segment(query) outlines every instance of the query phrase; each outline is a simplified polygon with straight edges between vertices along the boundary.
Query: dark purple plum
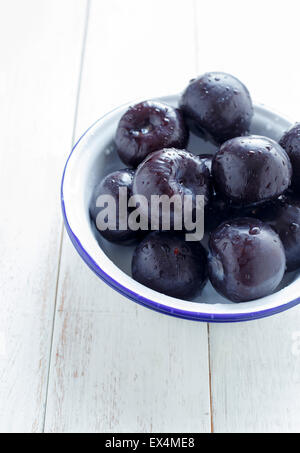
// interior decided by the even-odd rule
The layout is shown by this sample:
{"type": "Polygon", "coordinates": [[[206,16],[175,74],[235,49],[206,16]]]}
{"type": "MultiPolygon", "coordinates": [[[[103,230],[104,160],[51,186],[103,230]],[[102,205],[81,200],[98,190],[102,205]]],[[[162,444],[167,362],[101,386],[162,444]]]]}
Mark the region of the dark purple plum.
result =
{"type": "Polygon", "coordinates": [[[231,75],[220,72],[211,72],[198,77],[192,80],[184,92],[180,102],[180,106],[188,122],[192,124],[193,131],[198,128],[202,133],[206,133],[208,139],[212,141],[220,144],[231,138],[248,134],[253,114],[253,107],[250,95],[246,87],[236,78],[231,75]]]}
{"type": "Polygon", "coordinates": [[[158,102],[148,101],[144,101],[132,107],[122,116],[117,129],[115,140],[117,150],[122,161],[127,165],[131,167],[136,167],[152,152],[165,148],[174,148],[184,149],[188,141],[188,131],[184,122],[183,116],[180,110],[158,102]]]}
{"type": "Polygon", "coordinates": [[[278,197],[286,191],[291,182],[292,170],[290,161],[288,155],[278,143],[266,137],[252,135],[247,137],[237,137],[225,142],[214,156],[212,167],[212,171],[215,189],[219,194],[235,203],[244,205],[258,203],[278,197]]]}
{"type": "Polygon", "coordinates": [[[279,285],[283,277],[286,266],[285,252],[281,241],[276,232],[268,225],[256,219],[250,218],[240,218],[221,224],[211,235],[209,243],[209,277],[214,288],[221,294],[234,302],[244,302],[260,298],[271,294],[279,285]]]}
{"type": "MultiPolygon", "coordinates": [[[[195,207],[196,195],[203,195],[207,204],[212,194],[210,173],[206,165],[196,156],[185,151],[173,149],[164,149],[150,154],[140,165],[136,171],[133,181],[133,195],[144,195],[148,201],[150,207],[152,195],[166,195],[170,198],[175,195],[179,195],[183,203],[185,195],[192,195],[195,207]]],[[[171,226],[174,212],[171,205],[171,226]]]]}
{"type": "Polygon", "coordinates": [[[272,226],[279,236],[283,244],[285,250],[287,270],[292,271],[300,268],[300,200],[291,195],[289,195],[273,202],[258,210],[257,215],[260,219],[272,226]]]}
{"type": "Polygon", "coordinates": [[[191,299],[202,289],[207,277],[207,264],[206,253],[199,242],[185,242],[181,236],[170,233],[166,233],[152,232],[138,245],[134,253],[132,263],[132,275],[135,280],[144,285],[154,290],[175,298],[191,299]]]}
{"type": "Polygon", "coordinates": [[[138,234],[132,231],[128,228],[124,230],[119,230],[119,219],[117,214],[116,224],[117,230],[109,226],[107,230],[101,231],[97,228],[97,224],[96,220],[98,215],[102,208],[97,207],[96,204],[97,200],[100,195],[110,195],[115,199],[117,211],[118,214],[119,202],[119,188],[123,187],[127,187],[128,199],[131,195],[133,178],[134,174],[134,171],[129,169],[124,169],[109,174],[95,187],[90,206],[90,212],[91,218],[97,229],[105,239],[114,242],[122,242],[131,240],[138,234]]]}
{"type": "Polygon", "coordinates": [[[284,134],[279,143],[284,148],[288,155],[290,159],[292,166],[293,171],[292,184],[294,190],[299,193],[300,191],[300,123],[297,123],[293,126],[284,134]]]}

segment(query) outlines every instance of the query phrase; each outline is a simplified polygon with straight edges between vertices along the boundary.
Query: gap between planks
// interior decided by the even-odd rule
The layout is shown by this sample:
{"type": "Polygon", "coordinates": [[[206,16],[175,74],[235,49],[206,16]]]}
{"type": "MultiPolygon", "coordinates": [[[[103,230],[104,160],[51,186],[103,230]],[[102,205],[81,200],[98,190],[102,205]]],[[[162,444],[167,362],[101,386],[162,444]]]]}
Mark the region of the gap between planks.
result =
{"type": "MultiPolygon", "coordinates": [[[[78,80],[78,84],[73,123],[73,130],[71,143],[73,148],[74,145],[78,115],[82,79],[82,75],[84,64],[87,39],[91,4],[91,0],[86,0],[86,13],[84,29],[80,62],[78,80]]],[[[47,415],[49,388],[49,384],[52,356],[54,331],[56,320],[58,290],[61,265],[62,247],[64,235],[64,226],[62,222],[61,228],[60,243],[57,272],[56,286],[53,321],[52,325],[51,342],[49,360],[47,379],[45,407],[43,425],[43,432],[45,432],[45,427],[47,415]]],[[[209,373],[208,377],[209,383],[210,422],[211,432],[214,432],[213,409],[212,386],[211,369],[209,327],[209,323],[207,323],[207,329],[208,365],[209,373]]],[[[199,60],[198,55],[199,55],[198,36],[197,11],[197,0],[194,0],[194,20],[195,52],[195,65],[196,73],[198,73],[199,60]]]]}
{"type": "MultiPolygon", "coordinates": [[[[85,19],[84,23],[81,54],[79,68],[76,99],[74,113],[73,126],[71,142],[71,149],[73,148],[75,140],[79,104],[80,96],[82,75],[84,63],[88,29],[90,13],[91,0],[86,0],[85,15],[85,19]]],[[[49,355],[47,378],[46,389],[45,407],[43,420],[42,431],[45,432],[45,426],[47,414],[48,397],[49,389],[49,382],[51,366],[52,351],[53,347],[54,335],[54,331],[56,319],[56,313],[58,293],[58,289],[61,265],[62,247],[64,235],[64,224],[62,220],[61,227],[60,242],[58,260],[56,282],[55,294],[54,309],[52,327],[50,348],[49,355]]]]}
{"type": "MultiPolygon", "coordinates": [[[[207,336],[208,358],[208,369],[209,391],[210,415],[210,425],[211,433],[214,433],[213,400],[212,389],[212,377],[211,358],[210,335],[210,327],[208,322],[207,324],[207,336]]],[[[198,21],[197,22],[198,15],[198,0],[193,0],[194,18],[194,36],[195,44],[194,42],[195,52],[195,65],[196,75],[199,74],[199,44],[198,21]]]]}

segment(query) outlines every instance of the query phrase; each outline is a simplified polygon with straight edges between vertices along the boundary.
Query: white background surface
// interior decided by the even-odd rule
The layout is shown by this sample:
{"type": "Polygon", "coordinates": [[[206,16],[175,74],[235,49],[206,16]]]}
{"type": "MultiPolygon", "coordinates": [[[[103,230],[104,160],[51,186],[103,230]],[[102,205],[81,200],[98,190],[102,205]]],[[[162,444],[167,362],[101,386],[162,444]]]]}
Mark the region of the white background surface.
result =
{"type": "Polygon", "coordinates": [[[233,73],[247,85],[254,99],[272,106],[296,120],[300,118],[299,9],[297,0],[209,1],[199,0],[0,0],[0,189],[1,211],[0,234],[0,432],[294,432],[300,432],[300,306],[275,317],[243,324],[209,325],[170,318],[140,307],[117,294],[97,278],[78,257],[63,229],[59,200],[59,187],[63,166],[72,144],[91,123],[116,106],[135,98],[157,96],[181,91],[194,75],[215,69],[233,73]]]}

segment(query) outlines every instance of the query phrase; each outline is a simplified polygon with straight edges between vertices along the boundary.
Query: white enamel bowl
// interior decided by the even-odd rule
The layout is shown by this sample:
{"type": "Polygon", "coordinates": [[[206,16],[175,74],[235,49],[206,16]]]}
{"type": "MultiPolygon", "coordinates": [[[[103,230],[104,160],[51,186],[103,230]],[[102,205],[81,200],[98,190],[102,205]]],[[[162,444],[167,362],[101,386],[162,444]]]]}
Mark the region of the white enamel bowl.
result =
{"type": "MultiPolygon", "coordinates": [[[[113,139],[119,119],[131,103],[116,109],[97,121],[81,138],[74,148],[67,161],[62,179],[61,196],[62,208],[66,229],[76,249],[84,261],[99,277],[116,290],[130,299],[149,308],[171,315],[187,319],[212,322],[228,322],[245,321],[272,315],[297,305],[300,301],[300,281],[298,272],[291,273],[286,275],[280,287],[274,294],[254,301],[237,304],[230,302],[218,294],[208,282],[201,295],[194,301],[186,301],[170,297],[152,290],[138,283],[131,278],[130,272],[133,247],[112,244],[97,235],[91,224],[89,213],[89,204],[94,186],[104,176],[113,171],[124,167],[114,148],[113,139]]],[[[256,105],[251,132],[278,140],[282,134],[291,124],[289,120],[262,105],[256,105]]],[[[189,142],[188,149],[196,154],[215,152],[215,147],[209,143],[201,140],[192,135],[189,142]]],[[[162,97],[158,100],[176,106],[178,102],[179,95],[162,97]]]]}

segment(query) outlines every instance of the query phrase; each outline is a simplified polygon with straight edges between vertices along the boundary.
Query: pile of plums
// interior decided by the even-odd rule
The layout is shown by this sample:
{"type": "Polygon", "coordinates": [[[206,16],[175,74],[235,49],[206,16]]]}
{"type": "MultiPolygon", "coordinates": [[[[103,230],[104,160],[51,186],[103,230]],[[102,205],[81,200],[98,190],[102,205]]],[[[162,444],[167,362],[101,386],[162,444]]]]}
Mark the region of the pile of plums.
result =
{"type": "Polygon", "coordinates": [[[155,231],[134,231],[128,227],[120,229],[110,229],[100,232],[107,240],[125,244],[129,241],[138,241],[132,260],[132,277],[142,284],[159,292],[176,298],[191,299],[201,290],[209,277],[214,288],[222,295],[235,302],[249,301],[269,295],[276,290],[285,272],[300,269],[300,122],[286,132],[278,143],[267,137],[249,134],[253,115],[253,106],[248,90],[237,78],[225,73],[214,72],[205,74],[191,81],[181,97],[178,108],[152,101],[145,101],[131,107],[122,117],[118,125],[115,138],[116,149],[126,168],[107,175],[95,189],[90,210],[91,218],[94,223],[101,208],[96,208],[96,199],[101,193],[113,196],[118,206],[119,187],[127,187],[129,195],[143,195],[150,202],[151,195],[178,195],[183,199],[186,194],[192,195],[193,201],[199,195],[204,195],[205,205],[205,232],[209,237],[207,248],[201,242],[187,241],[184,232],[175,231],[171,224],[168,232],[159,224],[155,231]],[[186,149],[190,131],[216,144],[218,149],[214,155],[204,154],[199,148],[199,155],[192,154],[186,149]]]}

